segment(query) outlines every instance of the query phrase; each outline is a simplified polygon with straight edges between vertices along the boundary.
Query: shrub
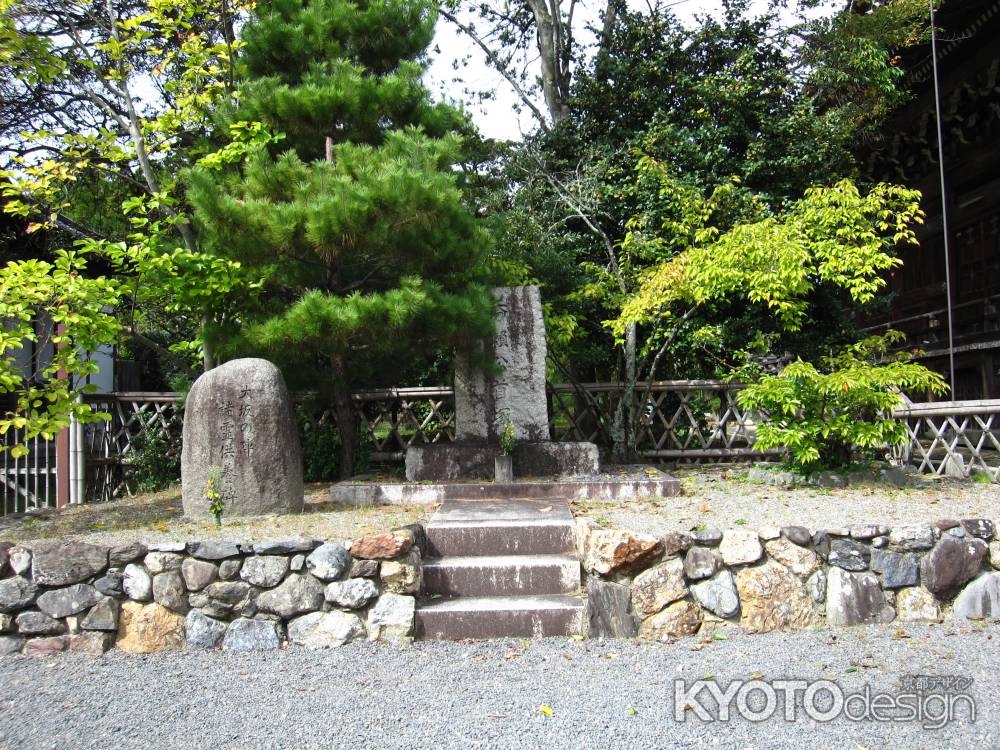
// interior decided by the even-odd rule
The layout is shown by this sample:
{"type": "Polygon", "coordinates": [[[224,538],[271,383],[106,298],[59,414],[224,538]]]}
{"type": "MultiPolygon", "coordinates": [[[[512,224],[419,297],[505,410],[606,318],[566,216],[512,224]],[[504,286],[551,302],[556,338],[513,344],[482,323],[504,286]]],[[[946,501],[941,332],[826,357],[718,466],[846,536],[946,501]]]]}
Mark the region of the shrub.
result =
{"type": "Polygon", "coordinates": [[[167,435],[155,426],[148,426],[132,440],[127,458],[129,485],[141,492],[156,492],[179,482],[181,473],[181,435],[167,435]]]}
{"type": "MultiPolygon", "coordinates": [[[[332,418],[327,412],[317,412],[297,404],[296,411],[303,456],[303,477],[305,482],[337,481],[339,476],[340,452],[341,441],[340,435],[332,418]]],[[[358,443],[354,452],[355,459],[354,474],[361,473],[368,468],[371,450],[371,435],[358,431],[358,443]]]]}
{"type": "Polygon", "coordinates": [[[891,412],[902,403],[901,391],[942,393],[948,389],[941,375],[913,362],[911,353],[888,354],[889,348],[903,339],[899,332],[891,331],[884,336],[869,338],[849,347],[836,356],[825,358],[817,365],[799,360],[786,366],[779,375],[762,377],[737,395],[742,408],[764,411],[769,419],[759,427],[756,447],[761,449],[786,448],[791,468],[807,473],[820,469],[846,466],[859,455],[868,459],[879,450],[901,444],[906,440],[906,425],[892,418],[891,412]]]}

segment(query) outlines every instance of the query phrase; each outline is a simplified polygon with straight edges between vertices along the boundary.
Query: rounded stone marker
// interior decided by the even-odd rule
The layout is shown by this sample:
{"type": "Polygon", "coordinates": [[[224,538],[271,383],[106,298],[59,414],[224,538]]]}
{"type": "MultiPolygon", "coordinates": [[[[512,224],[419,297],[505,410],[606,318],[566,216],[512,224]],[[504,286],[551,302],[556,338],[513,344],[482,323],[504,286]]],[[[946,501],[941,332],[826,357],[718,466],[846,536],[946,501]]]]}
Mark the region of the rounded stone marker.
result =
{"type": "Polygon", "coordinates": [[[290,396],[277,366],[263,359],[247,358],[230,361],[202,375],[192,387],[185,406],[182,458],[182,489],[184,516],[203,519],[211,517],[206,491],[211,469],[219,475],[218,489],[224,502],[223,517],[301,512],[304,499],[301,449],[290,396]]]}

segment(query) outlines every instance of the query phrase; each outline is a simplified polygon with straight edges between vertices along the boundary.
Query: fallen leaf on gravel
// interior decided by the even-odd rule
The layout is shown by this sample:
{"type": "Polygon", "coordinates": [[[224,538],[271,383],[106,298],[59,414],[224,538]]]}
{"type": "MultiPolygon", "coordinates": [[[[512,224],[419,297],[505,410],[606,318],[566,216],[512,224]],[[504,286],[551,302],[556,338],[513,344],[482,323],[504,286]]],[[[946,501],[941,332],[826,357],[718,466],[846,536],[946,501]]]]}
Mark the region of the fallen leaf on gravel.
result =
{"type": "Polygon", "coordinates": [[[713,639],[719,641],[724,641],[728,639],[726,635],[721,632],[717,632],[713,634],[713,639]]]}
{"type": "Polygon", "coordinates": [[[633,708],[629,708],[628,710],[628,714],[631,715],[636,715],[637,713],[637,711],[633,708]]]}
{"type": "Polygon", "coordinates": [[[549,717],[554,717],[554,711],[548,706],[543,704],[543,705],[539,707],[539,711],[543,714],[549,717]]]}
{"type": "Polygon", "coordinates": [[[755,672],[750,675],[751,679],[754,680],[760,680],[764,678],[765,676],[764,674],[755,672]]]}
{"type": "Polygon", "coordinates": [[[706,513],[711,512],[707,501],[701,503],[698,507],[699,512],[706,513]]]}
{"type": "Polygon", "coordinates": [[[907,631],[899,627],[894,633],[891,638],[894,640],[907,639],[911,637],[907,632],[907,631]]]}

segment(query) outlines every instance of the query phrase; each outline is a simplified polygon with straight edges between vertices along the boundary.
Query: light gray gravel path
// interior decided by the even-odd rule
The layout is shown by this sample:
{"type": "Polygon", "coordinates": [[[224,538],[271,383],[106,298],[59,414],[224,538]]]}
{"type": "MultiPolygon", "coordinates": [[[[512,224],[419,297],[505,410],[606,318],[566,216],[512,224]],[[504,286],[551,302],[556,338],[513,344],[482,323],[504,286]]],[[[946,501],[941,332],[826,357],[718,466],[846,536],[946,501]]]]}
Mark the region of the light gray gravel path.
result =
{"type": "Polygon", "coordinates": [[[38,660],[17,656],[0,660],[0,748],[40,750],[51,748],[138,750],[370,748],[626,748],[821,749],[858,750],[869,748],[993,750],[1000,747],[999,625],[958,627],[948,625],[906,626],[904,638],[897,626],[750,636],[735,631],[725,641],[683,639],[671,644],[554,639],[530,642],[420,643],[407,649],[356,643],[332,652],[287,651],[249,654],[181,653],[139,656],[116,653],[97,659],[67,655],[38,660]],[[964,718],[940,730],[926,730],[914,723],[855,723],[846,719],[816,725],[801,714],[794,724],[775,718],[759,724],[737,719],[727,723],[700,721],[688,711],[684,722],[673,719],[673,679],[695,680],[710,674],[722,682],[751,676],[835,679],[848,693],[860,690],[893,691],[904,674],[970,675],[978,716],[974,724],[964,718]],[[550,706],[552,717],[538,710],[550,706]]]}

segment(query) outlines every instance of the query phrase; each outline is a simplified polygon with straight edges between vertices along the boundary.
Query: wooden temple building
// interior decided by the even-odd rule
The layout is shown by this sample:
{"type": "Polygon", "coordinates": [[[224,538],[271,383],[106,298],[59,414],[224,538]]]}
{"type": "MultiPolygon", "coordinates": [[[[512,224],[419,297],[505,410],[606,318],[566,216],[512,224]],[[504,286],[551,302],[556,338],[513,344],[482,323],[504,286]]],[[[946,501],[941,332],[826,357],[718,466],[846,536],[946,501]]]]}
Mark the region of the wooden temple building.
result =
{"type": "MultiPolygon", "coordinates": [[[[944,0],[938,14],[938,63],[941,93],[946,193],[951,244],[950,259],[956,381],[951,399],[1000,398],[1000,0],[944,0]]],[[[886,122],[880,140],[869,148],[867,166],[871,178],[899,183],[922,190],[927,219],[920,232],[920,248],[904,250],[905,265],[894,272],[889,283],[892,293],[890,306],[862,324],[874,333],[889,327],[906,332],[909,345],[924,350],[923,363],[947,375],[949,368],[948,313],[945,278],[945,257],[931,45],[910,50],[905,59],[913,98],[886,122]]]]}

